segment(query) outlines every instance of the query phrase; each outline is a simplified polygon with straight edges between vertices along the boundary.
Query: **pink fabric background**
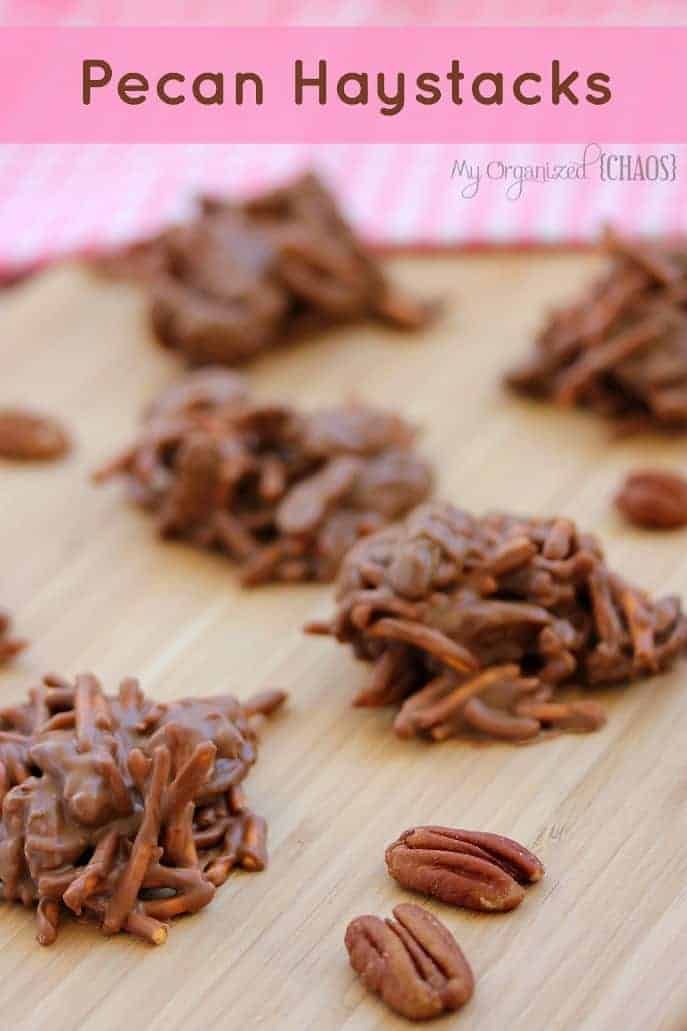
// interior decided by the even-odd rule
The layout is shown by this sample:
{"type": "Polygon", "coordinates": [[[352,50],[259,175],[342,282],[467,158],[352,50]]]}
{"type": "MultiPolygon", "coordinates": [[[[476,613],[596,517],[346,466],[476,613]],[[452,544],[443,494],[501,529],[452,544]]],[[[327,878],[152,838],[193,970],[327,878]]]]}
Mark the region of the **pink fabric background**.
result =
{"type": "MultiPolygon", "coordinates": [[[[227,191],[257,189],[313,164],[329,180],[362,230],[375,241],[395,247],[503,243],[582,242],[594,238],[605,219],[633,233],[687,231],[687,148],[662,146],[678,153],[679,173],[675,183],[532,183],[519,201],[508,200],[501,183],[483,183],[475,199],[462,199],[449,173],[454,159],[536,164],[580,159],[580,148],[572,145],[312,145],[117,145],[81,146],[57,144],[0,146],[0,272],[63,252],[117,242],[150,230],[183,213],[193,192],[203,189],[227,191]]],[[[484,0],[462,5],[453,0],[408,0],[388,3],[381,0],[254,0],[231,3],[207,0],[0,0],[0,25],[108,25],[203,24],[390,25],[438,24],[505,25],[687,25],[687,4],[682,0],[528,0],[484,0]]]]}
{"type": "Polygon", "coordinates": [[[447,24],[483,25],[526,24],[588,25],[687,24],[687,6],[683,0],[0,0],[0,23],[9,25],[50,24],[81,25],[171,25],[188,24],[257,25],[261,24],[334,25],[375,24],[380,25],[447,24]]]}

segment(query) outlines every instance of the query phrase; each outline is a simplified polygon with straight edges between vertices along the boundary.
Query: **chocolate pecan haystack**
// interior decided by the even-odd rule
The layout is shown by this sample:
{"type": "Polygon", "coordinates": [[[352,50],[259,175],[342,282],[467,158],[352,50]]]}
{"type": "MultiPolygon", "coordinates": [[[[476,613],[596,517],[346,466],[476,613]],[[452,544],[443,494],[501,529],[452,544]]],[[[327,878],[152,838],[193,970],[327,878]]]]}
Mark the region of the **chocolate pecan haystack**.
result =
{"type": "Polygon", "coordinates": [[[358,405],[301,413],[283,405],[257,402],[248,395],[243,380],[226,370],[209,368],[196,371],[161,397],[149,412],[137,444],[96,475],[101,480],[117,473],[125,477],[131,498],[157,515],[161,535],[186,539],[198,546],[223,551],[240,564],[243,583],[252,585],[269,581],[328,581],[336,574],[342,556],[361,535],[370,533],[402,515],[427,496],[432,482],[429,465],[412,452],[413,429],[396,415],[358,405]]]}
{"type": "Polygon", "coordinates": [[[14,637],[12,631],[12,620],[8,611],[0,607],[0,666],[26,647],[27,642],[21,639],[14,637]]]}
{"type": "Polygon", "coordinates": [[[649,427],[683,431],[687,429],[687,245],[671,247],[629,243],[608,232],[605,241],[612,267],[578,303],[557,312],[539,335],[531,358],[506,378],[516,391],[567,406],[583,406],[616,421],[620,430],[634,430],[649,427]]]}
{"type": "Polygon", "coordinates": [[[280,692],[269,692],[243,704],[228,695],[158,704],[145,697],[135,679],[124,680],[116,697],[105,696],[96,677],[85,673],[73,682],[51,675],[29,693],[29,702],[0,711],[0,795],[3,801],[0,828],[0,875],[4,900],[37,906],[38,941],[46,946],[56,940],[61,913],[68,911],[98,923],[107,935],[124,930],[156,945],[166,941],[168,919],[206,906],[234,866],[260,871],[266,864],[265,822],[248,810],[240,785],[256,758],[256,736],[249,719],[256,714],[270,714],[285,698],[280,692]]]}
{"type": "Polygon", "coordinates": [[[566,519],[519,518],[498,513],[478,518],[447,504],[431,503],[413,512],[407,520],[358,543],[346,557],[339,577],[338,613],[330,623],[312,623],[309,632],[332,634],[353,647],[356,656],[375,665],[371,684],[358,695],[356,704],[366,706],[401,704],[394,726],[399,736],[426,735],[436,741],[464,733],[515,741],[533,740],[545,731],[592,731],[604,723],[603,711],[594,700],[561,700],[558,688],[632,681],[666,669],[686,645],[687,626],[678,598],[667,597],[654,601],[607,568],[599,543],[566,519]]]}
{"type": "Polygon", "coordinates": [[[206,197],[196,217],[147,243],[137,245],[107,264],[122,273],[142,274],[149,284],[153,327],[162,344],[180,352],[190,364],[237,364],[293,338],[333,325],[376,318],[402,329],[414,329],[426,324],[432,309],[392,287],[377,262],[345,222],[331,195],[316,177],[307,173],[290,184],[239,204],[206,197]]]}

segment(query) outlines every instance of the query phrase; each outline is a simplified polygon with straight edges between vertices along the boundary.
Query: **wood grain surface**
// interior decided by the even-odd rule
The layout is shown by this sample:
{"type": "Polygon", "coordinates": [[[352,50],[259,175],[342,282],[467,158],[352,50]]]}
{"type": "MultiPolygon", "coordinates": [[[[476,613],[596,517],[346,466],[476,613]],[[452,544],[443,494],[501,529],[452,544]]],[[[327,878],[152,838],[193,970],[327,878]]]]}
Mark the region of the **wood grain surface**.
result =
{"type": "MultiPolygon", "coordinates": [[[[74,430],[78,446],[67,462],[39,468],[0,465],[0,601],[14,610],[18,630],[33,646],[0,676],[3,700],[15,701],[42,672],[94,670],[112,690],[123,675],[139,675],[147,692],[162,699],[231,689],[244,697],[266,684],[288,688],[292,703],[267,730],[258,764],[246,783],[251,802],[269,821],[271,863],[263,874],[236,873],[202,913],[175,922],[165,946],[155,949],[121,936],[107,940],[93,927],[66,922],[55,948],[37,946],[32,911],[0,905],[0,1024],[1,1028],[180,1031],[253,1028],[320,1031],[407,1027],[364,990],[348,965],[342,934],[350,918],[365,912],[385,914],[408,896],[384,874],[383,847],[413,823],[442,823],[509,834],[538,852],[548,873],[512,914],[489,917],[428,904],[453,930],[476,972],[476,994],[464,1011],[436,1025],[483,1031],[684,1031],[687,1025],[687,699],[685,666],[662,678],[602,694],[611,718],[603,731],[529,746],[403,743],[390,733],[391,710],[355,711],[349,702],[368,672],[331,641],[303,637],[302,622],[331,610],[330,588],[278,586],[242,593],[226,560],[157,541],[148,518],[125,503],[117,486],[94,488],[88,471],[130,439],[141,406],[180,371],[176,361],[149,341],[140,297],[129,286],[95,281],[76,268],[57,268],[0,298],[0,402],[26,402],[62,416],[74,430]]],[[[443,321],[421,338],[400,337],[374,327],[344,331],[267,357],[248,371],[256,392],[312,406],[351,395],[398,407],[422,424],[422,447],[437,463],[440,494],[477,512],[500,506],[526,513],[567,514],[601,535],[612,563],[649,589],[687,593],[687,533],[651,535],[624,527],[610,507],[622,472],[638,463],[687,465],[685,441],[637,440],[614,443],[601,423],[581,413],[565,414],[510,398],[499,387],[499,373],[527,348],[531,333],[550,304],[575,294],[598,266],[592,255],[497,255],[398,259],[397,276],[419,290],[450,298],[443,321]]]]}

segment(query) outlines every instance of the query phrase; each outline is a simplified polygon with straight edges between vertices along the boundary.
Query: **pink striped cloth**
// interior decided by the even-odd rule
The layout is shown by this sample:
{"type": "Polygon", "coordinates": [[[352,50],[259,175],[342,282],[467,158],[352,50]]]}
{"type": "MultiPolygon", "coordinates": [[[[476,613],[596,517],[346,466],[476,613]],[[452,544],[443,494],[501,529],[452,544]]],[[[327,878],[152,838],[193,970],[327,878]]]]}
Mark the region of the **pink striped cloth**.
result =
{"type": "MultiPolygon", "coordinates": [[[[614,153],[645,156],[653,151],[674,153],[677,172],[675,182],[628,181],[602,182],[594,165],[583,182],[525,181],[520,197],[512,181],[519,168],[552,166],[582,159],[582,146],[410,145],[186,145],[65,145],[5,145],[0,148],[0,278],[7,278],[19,267],[39,263],[63,253],[107,247],[150,232],[183,215],[198,191],[245,193],[280,181],[307,167],[315,167],[339,195],[351,218],[373,243],[393,247],[432,247],[500,244],[583,243],[596,238],[601,224],[608,221],[633,234],[687,232],[687,180],[682,177],[687,146],[613,147],[614,153]],[[487,169],[500,170],[497,162],[512,167],[507,180],[487,177],[487,169]],[[483,176],[475,195],[471,196],[469,173],[479,166],[483,176]]],[[[285,24],[363,25],[368,24],[606,24],[687,24],[687,4],[680,0],[493,0],[471,3],[469,15],[457,13],[454,0],[407,0],[393,4],[379,0],[247,0],[230,4],[211,0],[0,0],[0,25],[285,24]]]]}

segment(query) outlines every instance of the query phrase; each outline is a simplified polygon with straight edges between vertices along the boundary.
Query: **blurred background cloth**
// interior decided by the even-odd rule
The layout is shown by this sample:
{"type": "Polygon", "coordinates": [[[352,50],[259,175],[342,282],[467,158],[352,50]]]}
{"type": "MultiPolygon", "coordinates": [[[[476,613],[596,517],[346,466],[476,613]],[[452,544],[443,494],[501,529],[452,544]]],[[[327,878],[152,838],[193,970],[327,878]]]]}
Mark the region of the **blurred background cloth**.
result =
{"type": "MultiPolygon", "coordinates": [[[[241,194],[280,182],[309,166],[324,176],[359,229],[376,245],[401,248],[421,248],[502,245],[575,244],[593,241],[606,220],[631,234],[687,233],[687,146],[613,146],[613,153],[646,155],[655,152],[676,154],[676,182],[602,182],[594,166],[582,182],[525,182],[521,196],[514,198],[513,180],[486,180],[488,163],[534,167],[582,160],[583,145],[318,145],[6,145],[0,146],[0,278],[11,276],[16,267],[47,261],[58,254],[109,247],[151,232],[189,211],[193,196],[202,191],[241,194]],[[469,184],[468,171],[452,177],[454,162],[481,168],[483,177],[475,196],[462,196],[469,184]]],[[[290,24],[349,25],[430,24],[463,25],[636,25],[687,24],[686,0],[483,0],[469,4],[462,16],[453,0],[407,0],[393,3],[380,0],[249,0],[229,4],[217,0],[0,0],[0,25],[290,24]]]]}
{"type": "Polygon", "coordinates": [[[415,24],[478,25],[586,25],[687,24],[687,6],[684,0],[471,0],[467,4],[454,0],[0,0],[0,22],[4,24],[125,25],[174,25],[185,24],[258,25],[262,24],[327,25],[411,25],[415,24]]]}

